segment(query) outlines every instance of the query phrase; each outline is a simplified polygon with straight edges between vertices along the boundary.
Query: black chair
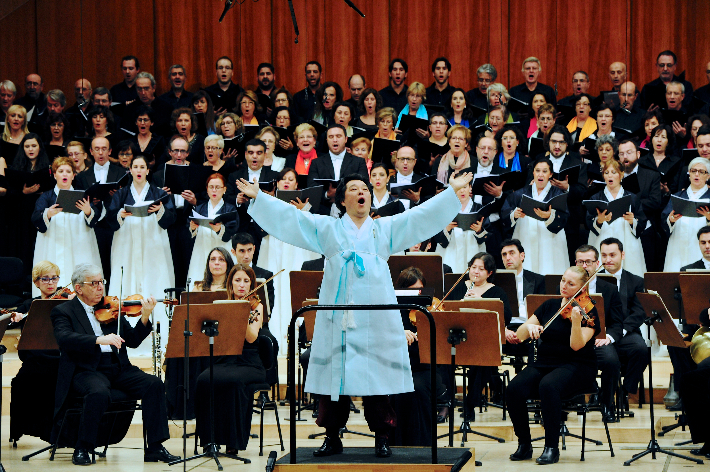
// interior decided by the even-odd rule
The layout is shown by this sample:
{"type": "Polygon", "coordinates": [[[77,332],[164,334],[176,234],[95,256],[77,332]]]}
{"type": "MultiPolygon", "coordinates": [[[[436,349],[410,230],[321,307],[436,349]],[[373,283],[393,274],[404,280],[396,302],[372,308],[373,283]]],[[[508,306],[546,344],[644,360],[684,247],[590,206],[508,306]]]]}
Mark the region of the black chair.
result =
{"type": "Polygon", "coordinates": [[[6,308],[15,307],[19,305],[31,295],[24,292],[22,287],[23,279],[23,264],[21,259],[12,257],[0,257],[0,308],[6,308]]]}
{"type": "MultiPolygon", "coordinates": [[[[609,444],[611,457],[615,456],[607,422],[604,419],[601,406],[598,402],[591,402],[590,399],[598,395],[599,388],[589,388],[587,392],[580,393],[568,399],[563,400],[563,414],[560,426],[560,435],[562,439],[562,450],[566,450],[566,436],[577,438],[582,441],[581,457],[579,461],[584,461],[585,446],[587,441],[591,442],[599,446],[603,444],[601,441],[594,440],[586,437],[586,425],[587,413],[595,411],[599,412],[604,423],[608,444],[609,444]],[[581,436],[571,433],[566,424],[569,413],[575,413],[583,417],[582,432],[581,436]]],[[[540,399],[528,400],[528,409],[538,414],[540,413],[540,399]]],[[[531,441],[544,440],[544,437],[535,438],[531,441]]]]}
{"type": "Polygon", "coordinates": [[[255,401],[252,412],[260,414],[260,435],[259,433],[260,444],[259,455],[263,457],[263,444],[264,436],[263,431],[264,411],[269,410],[273,410],[275,414],[280,441],[281,451],[285,451],[278,412],[276,397],[272,395],[272,399],[269,398],[269,393],[278,382],[278,367],[277,362],[278,348],[278,344],[274,338],[269,333],[259,337],[259,354],[266,370],[266,382],[261,384],[252,384],[251,386],[255,394],[259,391],[259,396],[255,401]]]}
{"type": "MultiPolygon", "coordinates": [[[[130,427],[134,413],[142,409],[138,402],[129,398],[124,392],[111,388],[111,403],[102,417],[96,444],[104,446],[103,452],[92,451],[92,463],[95,463],[95,455],[105,457],[109,445],[116,444],[124,438],[130,427]]],[[[70,400],[61,419],[55,426],[57,432],[53,443],[46,447],[22,457],[22,461],[27,461],[34,456],[51,449],[49,461],[53,461],[57,449],[67,447],[73,448],[77,440],[78,426],[83,409],[84,397],[76,397],[70,400]]],[[[144,451],[146,446],[145,441],[145,428],[144,431],[144,451]]]]}

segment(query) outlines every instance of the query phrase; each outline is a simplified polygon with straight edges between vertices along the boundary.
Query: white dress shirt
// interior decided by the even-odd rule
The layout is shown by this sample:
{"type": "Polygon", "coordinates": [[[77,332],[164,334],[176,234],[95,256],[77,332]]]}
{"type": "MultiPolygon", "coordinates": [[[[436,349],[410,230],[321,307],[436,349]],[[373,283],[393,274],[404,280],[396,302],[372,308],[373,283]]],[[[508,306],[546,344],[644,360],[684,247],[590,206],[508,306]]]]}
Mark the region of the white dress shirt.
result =
{"type": "Polygon", "coordinates": [[[515,317],[515,316],[511,318],[511,323],[523,323],[527,321],[527,311],[526,302],[524,294],[524,290],[523,269],[515,276],[517,293],[519,312],[519,316],[515,317]]]}
{"type": "MultiPolygon", "coordinates": [[[[402,184],[408,185],[412,183],[413,172],[406,176],[402,174],[398,171],[396,175],[397,183],[402,184]]],[[[406,210],[410,209],[411,203],[410,199],[404,198],[398,199],[401,201],[405,209],[406,210]]]]}
{"type": "Polygon", "coordinates": [[[333,165],[334,173],[334,180],[340,180],[341,176],[340,174],[342,165],[345,155],[346,151],[344,150],[339,154],[335,154],[330,151],[329,152],[330,157],[333,165]]]}
{"type": "Polygon", "coordinates": [[[248,168],[248,179],[250,183],[255,181],[254,180],[255,178],[257,183],[260,182],[260,177],[261,171],[263,167],[262,167],[257,170],[253,170],[250,168],[248,168]]]}
{"type": "Polygon", "coordinates": [[[98,164],[99,163],[94,163],[93,168],[96,182],[103,184],[107,183],[107,176],[110,164],[110,161],[107,161],[103,166],[98,164]]]}
{"type": "MultiPolygon", "coordinates": [[[[85,311],[88,319],[90,323],[95,335],[98,337],[105,336],[102,330],[99,322],[96,318],[94,314],[94,308],[84,303],[81,299],[77,297],[85,311]]],[[[100,345],[102,353],[111,353],[112,351],[110,345],[100,345]]]]}

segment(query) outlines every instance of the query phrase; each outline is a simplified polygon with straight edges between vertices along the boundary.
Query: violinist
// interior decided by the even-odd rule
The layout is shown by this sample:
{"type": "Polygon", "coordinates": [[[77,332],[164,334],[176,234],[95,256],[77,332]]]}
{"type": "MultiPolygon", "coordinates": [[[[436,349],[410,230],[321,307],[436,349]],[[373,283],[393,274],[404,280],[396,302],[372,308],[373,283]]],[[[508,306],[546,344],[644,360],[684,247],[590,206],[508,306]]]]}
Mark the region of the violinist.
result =
{"type": "Polygon", "coordinates": [[[130,363],[125,346],[136,348],[152,331],[150,316],[156,304],[156,300],[152,298],[142,301],[141,317],[134,327],[123,317],[106,324],[100,324],[95,315],[94,307],[103,301],[105,281],[100,267],[89,264],[80,264],[75,268],[71,278],[77,297],[54,308],[51,313],[54,332],[61,354],[55,401],[55,419],[63,413],[65,400],[71,395],[84,397],[83,408],[79,425],[78,438],[71,462],[76,465],[91,465],[91,452],[95,447],[101,417],[111,401],[111,389],[121,390],[131,399],[141,399],[144,427],[148,445],[144,452],[144,462],[169,462],[180,458],[170,454],[162,444],[169,436],[164,386],[159,378],[145,373],[130,363]],[[116,333],[121,322],[120,336],[116,333]]]}
{"type": "MultiPolygon", "coordinates": [[[[540,340],[537,358],[511,380],[506,393],[508,410],[518,441],[518,449],[509,457],[513,462],[532,458],[531,434],[528,419],[527,400],[539,396],[545,428],[545,445],[542,455],[535,461],[540,464],[551,464],[559,461],[559,433],[562,414],[562,399],[587,391],[595,386],[596,360],[594,349],[594,338],[600,331],[598,315],[594,306],[587,313],[589,319],[584,319],[580,308],[575,306],[567,310],[568,314],[556,317],[543,331],[543,327],[582,288],[589,278],[587,271],[580,267],[569,267],[562,276],[560,284],[561,299],[551,299],[542,304],[528,320],[518,328],[517,337],[522,341],[527,339],[540,340]]],[[[579,293],[583,295],[587,293],[586,287],[579,293]]]]}
{"type": "MultiPolygon", "coordinates": [[[[246,450],[250,436],[253,395],[254,391],[248,385],[266,382],[266,372],[259,356],[258,337],[262,335],[263,311],[262,303],[253,309],[246,332],[242,354],[237,356],[219,356],[214,359],[213,377],[214,387],[214,405],[219,409],[215,413],[214,442],[219,445],[226,445],[226,454],[236,454],[240,450],[246,450]]],[[[203,444],[210,442],[210,392],[209,369],[205,369],[198,377],[195,401],[196,432],[203,444]]],[[[228,300],[240,300],[256,287],[256,277],[251,267],[237,263],[230,271],[227,277],[228,282],[227,286],[228,300]]]]}
{"type": "MultiPolygon", "coordinates": [[[[101,205],[97,206],[92,205],[87,196],[76,203],[76,209],[81,210],[77,213],[72,213],[61,207],[56,203],[61,190],[74,190],[73,183],[75,177],[73,160],[68,157],[58,157],[51,164],[52,173],[56,182],[54,189],[43,193],[36,203],[32,217],[32,222],[39,232],[36,240],[34,254],[34,264],[46,260],[53,260],[64,272],[68,272],[79,263],[89,263],[97,265],[101,263],[98,245],[93,228],[103,214],[101,205]],[[70,246],[81,250],[71,250],[70,246]]],[[[69,283],[67,276],[57,284],[63,287],[69,283]]],[[[38,287],[32,291],[35,296],[41,291],[38,287]]]]}
{"type": "MultiPolygon", "coordinates": [[[[61,286],[58,291],[58,285],[60,278],[60,268],[55,264],[47,260],[43,260],[35,264],[32,270],[32,280],[34,285],[39,292],[39,296],[26,300],[17,307],[11,318],[12,323],[8,326],[8,330],[24,326],[24,320],[33,301],[38,299],[63,298],[74,298],[75,294],[71,293],[64,295],[59,295],[62,291],[61,286]]],[[[20,358],[22,358],[22,351],[20,351],[20,358]]]]}

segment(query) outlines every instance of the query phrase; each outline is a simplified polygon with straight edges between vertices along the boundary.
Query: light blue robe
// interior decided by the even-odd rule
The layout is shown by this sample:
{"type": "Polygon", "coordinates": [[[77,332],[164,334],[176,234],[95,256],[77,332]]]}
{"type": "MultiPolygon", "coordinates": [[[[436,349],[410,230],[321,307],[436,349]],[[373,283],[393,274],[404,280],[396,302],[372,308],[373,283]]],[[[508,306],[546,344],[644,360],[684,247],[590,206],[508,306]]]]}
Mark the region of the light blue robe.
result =
{"type": "MultiPolygon", "coordinates": [[[[260,227],[271,235],[290,244],[324,255],[327,260],[318,304],[396,304],[396,298],[387,261],[390,256],[431,237],[453,220],[460,208],[460,201],[451,187],[435,197],[416,207],[399,215],[372,220],[369,216],[359,230],[347,214],[339,219],[300,211],[295,207],[261,192],[250,204],[248,212],[260,227]]],[[[317,314],[305,391],[330,396],[334,401],[341,395],[361,396],[388,395],[414,391],[407,347],[400,313],[396,311],[319,311],[317,314]]]]}

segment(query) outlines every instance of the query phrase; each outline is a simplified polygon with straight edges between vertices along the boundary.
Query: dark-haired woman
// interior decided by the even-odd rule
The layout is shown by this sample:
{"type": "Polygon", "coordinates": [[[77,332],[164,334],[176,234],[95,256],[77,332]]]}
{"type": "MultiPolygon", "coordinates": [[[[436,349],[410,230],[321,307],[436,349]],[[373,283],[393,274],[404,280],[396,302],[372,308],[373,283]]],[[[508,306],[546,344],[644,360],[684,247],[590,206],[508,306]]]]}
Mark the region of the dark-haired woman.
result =
{"type": "Polygon", "coordinates": [[[675,135],[670,125],[661,124],[655,127],[650,133],[651,145],[651,152],[643,157],[639,160],[639,165],[655,170],[661,173],[661,190],[664,196],[663,202],[664,206],[670,199],[670,194],[675,194],[678,190],[678,183],[679,179],[675,178],[664,181],[663,176],[681,159],[673,154],[675,147],[675,135]]]}
{"type": "Polygon", "coordinates": [[[383,103],[379,92],[372,88],[366,88],[362,93],[358,105],[358,117],[354,126],[371,131],[377,131],[376,115],[379,110],[383,108],[383,103]]]}
{"type": "MultiPolygon", "coordinates": [[[[145,297],[154,296],[162,296],[165,288],[175,286],[173,263],[168,236],[165,230],[176,220],[175,207],[171,198],[165,198],[165,203],[157,200],[169,196],[165,191],[147,182],[148,165],[144,156],[134,156],[131,166],[132,183],[116,192],[108,205],[106,218],[111,229],[115,231],[111,251],[111,280],[115,282],[110,285],[108,293],[113,296],[124,294],[141,294],[145,297]],[[143,217],[135,216],[124,208],[128,205],[146,210],[149,216],[143,217]]],[[[156,322],[161,321],[163,326],[168,326],[168,321],[163,308],[153,311],[156,322]]],[[[150,341],[145,341],[136,351],[147,355],[150,351],[150,341]]]]}
{"type": "Polygon", "coordinates": [[[525,156],[524,145],[524,138],[517,126],[510,124],[506,124],[496,133],[494,138],[500,151],[494,161],[493,174],[501,174],[507,172],[515,172],[519,171],[527,173],[530,162],[530,158],[525,156]]]}
{"type": "MultiPolygon", "coordinates": [[[[225,445],[227,454],[237,454],[239,450],[246,450],[250,436],[254,390],[250,388],[249,384],[264,383],[266,379],[266,372],[259,356],[258,339],[262,334],[262,330],[264,307],[260,304],[254,311],[257,315],[247,324],[242,353],[237,356],[217,356],[213,368],[214,402],[215,407],[214,424],[214,442],[219,445],[225,445]]],[[[198,376],[195,400],[196,426],[196,433],[204,446],[211,441],[210,408],[210,371],[207,369],[198,376]]],[[[256,287],[256,279],[253,269],[247,265],[237,264],[230,271],[227,277],[227,291],[229,300],[239,300],[256,287]]]]}
{"type": "Polygon", "coordinates": [[[343,100],[343,92],[341,86],[334,82],[325,82],[318,90],[315,95],[315,99],[316,101],[314,111],[313,120],[326,126],[328,126],[333,123],[334,105],[343,100]]]}
{"type": "Polygon", "coordinates": [[[142,106],[137,109],[136,126],[138,131],[136,135],[129,138],[138,145],[140,152],[148,158],[151,169],[153,169],[165,152],[166,146],[162,136],[158,136],[150,131],[155,122],[153,110],[147,106],[142,106]]]}
{"type": "Polygon", "coordinates": [[[188,142],[190,153],[187,158],[191,165],[201,165],[204,161],[204,142],[205,136],[197,133],[198,127],[197,119],[193,113],[189,108],[184,107],[176,109],[172,112],[170,124],[173,131],[188,142]]]}
{"type": "Polygon", "coordinates": [[[470,129],[475,120],[468,106],[466,95],[464,89],[456,88],[452,93],[449,105],[448,120],[451,126],[458,124],[470,129]]]}
{"type": "Polygon", "coordinates": [[[208,255],[205,265],[204,274],[202,280],[194,282],[194,287],[195,291],[213,291],[226,290],[228,281],[227,276],[234,265],[234,259],[229,250],[219,246],[213,248],[208,255]]]}
{"type": "Polygon", "coordinates": [[[191,101],[192,110],[198,118],[198,132],[204,136],[208,136],[216,133],[214,108],[209,94],[203,90],[199,90],[192,96],[191,101]],[[202,122],[204,123],[204,128],[201,128],[202,122]]]}
{"type": "Polygon", "coordinates": [[[45,132],[45,142],[47,146],[48,157],[50,161],[61,155],[66,155],[66,146],[70,139],[71,134],[69,122],[65,116],[61,113],[57,114],[53,113],[47,116],[45,132]]]}

